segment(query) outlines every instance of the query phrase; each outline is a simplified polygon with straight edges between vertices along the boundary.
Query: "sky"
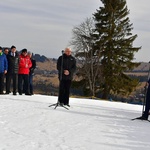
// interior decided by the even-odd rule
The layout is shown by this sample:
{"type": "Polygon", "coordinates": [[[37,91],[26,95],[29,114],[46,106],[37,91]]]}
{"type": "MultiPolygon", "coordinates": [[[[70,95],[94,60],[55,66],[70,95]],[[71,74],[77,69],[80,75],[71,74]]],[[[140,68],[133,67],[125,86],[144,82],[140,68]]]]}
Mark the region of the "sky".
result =
{"type": "MultiPolygon", "coordinates": [[[[61,51],[65,49],[68,46],[72,36],[72,29],[76,26],[80,25],[87,18],[92,17],[92,15],[101,5],[101,0],[77,0],[73,1],[69,0],[57,0],[53,1],[47,0],[6,0],[4,1],[0,1],[0,17],[1,21],[0,30],[0,46],[5,47],[10,47],[14,44],[17,48],[17,50],[22,50],[20,49],[26,48],[34,53],[37,53],[41,55],[44,55],[50,58],[57,58],[61,55],[61,51]]],[[[148,0],[131,0],[127,0],[127,5],[130,12],[129,18],[131,23],[133,23],[133,29],[132,33],[138,35],[138,38],[134,41],[134,46],[143,48],[139,52],[135,54],[135,61],[140,61],[149,62],[149,53],[150,41],[149,43],[150,31],[149,25],[150,17],[150,10],[149,12],[150,5],[150,1],[148,0]]]]}
{"type": "Polygon", "coordinates": [[[150,134],[149,130],[150,122],[146,121],[136,120],[132,121],[131,119],[137,117],[141,115],[142,106],[118,102],[110,101],[70,98],[70,103],[71,107],[67,110],[62,107],[57,107],[55,110],[54,107],[48,107],[48,106],[57,102],[57,97],[53,96],[49,96],[39,95],[36,94],[32,96],[18,95],[15,96],[11,94],[7,95],[1,95],[0,98],[0,150],[101,150],[149,150],[150,146],[150,139],[149,141],[150,134]]]}

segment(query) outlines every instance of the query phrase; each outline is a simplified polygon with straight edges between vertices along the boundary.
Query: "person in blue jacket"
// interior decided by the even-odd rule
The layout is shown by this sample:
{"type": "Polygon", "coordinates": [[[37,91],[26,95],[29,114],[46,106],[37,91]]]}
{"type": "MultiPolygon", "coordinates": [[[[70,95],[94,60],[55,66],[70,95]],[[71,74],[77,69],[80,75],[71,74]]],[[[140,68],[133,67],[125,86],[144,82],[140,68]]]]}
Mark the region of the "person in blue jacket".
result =
{"type": "Polygon", "coordinates": [[[4,87],[4,76],[7,72],[8,66],[8,64],[6,56],[2,51],[2,47],[0,47],[0,94],[5,94],[3,93],[4,87]]]}

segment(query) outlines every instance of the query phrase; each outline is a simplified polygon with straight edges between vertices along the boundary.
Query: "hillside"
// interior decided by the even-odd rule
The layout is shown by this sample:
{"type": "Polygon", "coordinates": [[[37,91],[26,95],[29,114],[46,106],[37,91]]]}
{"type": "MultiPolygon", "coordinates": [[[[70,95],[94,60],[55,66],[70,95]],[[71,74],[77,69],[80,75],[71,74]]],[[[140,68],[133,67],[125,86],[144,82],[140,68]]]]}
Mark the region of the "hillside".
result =
{"type": "Polygon", "coordinates": [[[148,71],[150,67],[150,63],[148,62],[149,63],[144,62],[140,62],[142,63],[137,67],[134,69],[133,70],[133,71],[138,72],[143,72],[148,71]]]}
{"type": "MultiPolygon", "coordinates": [[[[55,70],[56,68],[57,59],[53,58],[48,58],[45,56],[37,54],[34,54],[33,56],[36,61],[37,61],[39,68],[41,68],[41,70],[47,70],[52,71],[50,70],[55,70]]],[[[140,62],[141,64],[137,67],[132,70],[132,72],[144,72],[149,70],[150,68],[150,62],[140,62]]]]}
{"type": "Polygon", "coordinates": [[[33,79],[34,89],[34,93],[50,95],[57,95],[58,89],[58,84],[59,84],[57,72],[56,68],[56,64],[57,60],[53,58],[54,59],[48,58],[47,57],[42,55],[42,56],[38,54],[34,54],[33,57],[36,61],[37,66],[35,70],[35,74],[33,79]]]}
{"type": "MultiPolygon", "coordinates": [[[[37,67],[35,71],[34,81],[35,93],[40,94],[53,95],[57,95],[58,93],[58,84],[59,86],[58,73],[56,67],[57,59],[48,58],[44,56],[42,56],[42,60],[39,56],[41,55],[35,54],[36,57],[35,58],[37,62],[37,67]]],[[[137,101],[141,103],[142,100],[143,102],[143,97],[141,97],[145,84],[146,80],[147,82],[147,77],[150,64],[149,63],[141,62],[141,64],[136,68],[132,71],[128,72],[125,73],[128,74],[130,76],[139,80],[139,84],[138,87],[136,87],[135,91],[128,97],[122,98],[122,96],[117,98],[119,99],[118,100],[130,102],[137,101]]]]}

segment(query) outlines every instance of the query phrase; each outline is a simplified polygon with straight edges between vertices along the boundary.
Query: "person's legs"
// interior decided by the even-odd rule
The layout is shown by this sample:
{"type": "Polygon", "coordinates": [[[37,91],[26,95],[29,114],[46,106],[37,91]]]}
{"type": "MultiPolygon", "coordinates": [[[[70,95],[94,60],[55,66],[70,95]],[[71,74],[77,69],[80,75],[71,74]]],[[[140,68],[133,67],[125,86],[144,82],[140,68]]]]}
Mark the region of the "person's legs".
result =
{"type": "Polygon", "coordinates": [[[147,90],[146,97],[146,101],[145,110],[143,116],[144,118],[148,119],[150,107],[150,85],[149,85],[147,90]]]}
{"type": "Polygon", "coordinates": [[[16,95],[17,87],[17,74],[15,74],[17,73],[13,74],[13,94],[16,95]]]}
{"type": "Polygon", "coordinates": [[[12,74],[7,73],[6,76],[6,94],[8,94],[12,91],[10,91],[11,82],[12,74]]]}
{"type": "Polygon", "coordinates": [[[65,82],[65,86],[64,90],[65,88],[64,98],[63,102],[64,100],[64,105],[69,105],[69,97],[71,84],[71,80],[66,80],[65,82]]]}
{"type": "Polygon", "coordinates": [[[22,86],[23,76],[24,75],[20,74],[18,76],[18,89],[19,95],[22,95],[22,86]]]}
{"type": "Polygon", "coordinates": [[[5,94],[3,93],[4,87],[4,73],[0,73],[0,94],[5,94]]]}
{"type": "Polygon", "coordinates": [[[33,75],[29,75],[29,90],[30,94],[34,95],[33,94],[33,75]]]}
{"type": "Polygon", "coordinates": [[[60,82],[59,85],[59,90],[58,101],[59,103],[63,103],[64,95],[64,88],[65,90],[64,85],[64,81],[62,80],[60,81],[58,82],[60,82]]]}
{"type": "Polygon", "coordinates": [[[24,88],[25,92],[25,95],[29,95],[30,94],[29,91],[29,76],[30,75],[26,74],[24,76],[24,86],[25,90],[24,88]]]}
{"type": "Polygon", "coordinates": [[[23,79],[23,92],[21,93],[25,93],[25,83],[23,79]]]}

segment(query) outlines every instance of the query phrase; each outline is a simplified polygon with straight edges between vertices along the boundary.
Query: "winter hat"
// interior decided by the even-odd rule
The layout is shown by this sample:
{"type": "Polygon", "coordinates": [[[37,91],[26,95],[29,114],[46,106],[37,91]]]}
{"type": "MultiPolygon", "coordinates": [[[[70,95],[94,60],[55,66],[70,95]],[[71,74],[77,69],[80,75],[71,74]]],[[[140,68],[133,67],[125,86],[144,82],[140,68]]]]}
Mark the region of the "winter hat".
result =
{"type": "Polygon", "coordinates": [[[27,53],[27,49],[22,49],[22,53],[27,53]]]}
{"type": "Polygon", "coordinates": [[[28,51],[28,54],[32,54],[31,51],[28,51]]]}

